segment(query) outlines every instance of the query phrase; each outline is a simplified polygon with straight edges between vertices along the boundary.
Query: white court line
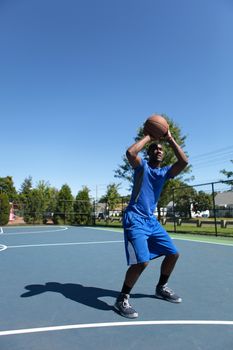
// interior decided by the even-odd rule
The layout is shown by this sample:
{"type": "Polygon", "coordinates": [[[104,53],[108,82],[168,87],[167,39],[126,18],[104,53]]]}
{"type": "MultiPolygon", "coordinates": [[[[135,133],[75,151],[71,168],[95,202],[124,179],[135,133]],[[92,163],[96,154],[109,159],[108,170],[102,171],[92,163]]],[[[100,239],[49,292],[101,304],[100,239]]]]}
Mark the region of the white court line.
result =
{"type": "MultiPolygon", "coordinates": [[[[200,240],[196,238],[182,238],[174,236],[174,234],[168,234],[170,235],[172,239],[177,240],[192,242],[197,243],[201,243],[210,244],[226,246],[233,246],[233,243],[228,242],[230,243],[216,242],[210,241],[200,240]]],[[[123,230],[121,229],[110,229],[106,227],[84,227],[88,229],[101,230],[111,232],[118,232],[123,233],[123,230]]],[[[219,235],[218,237],[220,237],[219,235]]]]}
{"type": "Polygon", "coordinates": [[[121,241],[100,241],[92,242],[94,241],[82,242],[76,242],[58,243],[38,244],[24,245],[20,245],[6,246],[6,248],[21,248],[38,247],[56,246],[61,246],[78,245],[83,245],[100,244],[104,244],[119,243],[123,243],[123,240],[119,240],[121,241]]]}
{"type": "Polygon", "coordinates": [[[193,239],[184,238],[174,237],[173,235],[172,239],[184,241],[193,242],[200,243],[211,244],[216,245],[229,246],[233,246],[233,243],[229,243],[215,242],[205,241],[193,239]]]}
{"type": "Polygon", "coordinates": [[[34,328],[20,329],[14,330],[0,331],[0,336],[13,335],[25,334],[34,333],[44,332],[57,331],[65,330],[80,329],[96,328],[117,327],[134,326],[163,325],[200,325],[229,326],[233,326],[233,321],[229,321],[207,320],[169,320],[165,321],[140,321],[118,322],[96,323],[82,324],[78,324],[58,326],[42,327],[34,328]]]}
{"type": "Polygon", "coordinates": [[[63,231],[68,230],[68,227],[64,227],[62,226],[58,229],[45,230],[35,231],[37,230],[31,231],[19,232],[15,232],[9,233],[5,232],[3,233],[2,231],[2,234],[10,236],[17,235],[29,234],[46,233],[60,232],[63,231]]]}

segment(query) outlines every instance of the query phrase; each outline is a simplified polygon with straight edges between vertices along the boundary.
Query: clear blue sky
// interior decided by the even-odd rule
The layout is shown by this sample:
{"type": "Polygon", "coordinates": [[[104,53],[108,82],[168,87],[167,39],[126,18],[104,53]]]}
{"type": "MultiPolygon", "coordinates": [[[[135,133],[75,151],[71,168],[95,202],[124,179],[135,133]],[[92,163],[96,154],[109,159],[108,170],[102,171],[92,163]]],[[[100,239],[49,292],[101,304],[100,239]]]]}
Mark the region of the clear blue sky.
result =
{"type": "MultiPolygon", "coordinates": [[[[187,135],[186,150],[193,165],[194,184],[220,180],[220,169],[232,170],[233,146],[233,0],[66,0],[0,0],[0,117],[1,123],[0,150],[1,154],[0,177],[12,175],[18,190],[24,179],[30,175],[34,185],[40,180],[45,180],[58,189],[65,183],[69,184],[74,195],[86,184],[95,196],[96,187],[100,196],[105,190],[107,184],[120,181],[114,178],[114,170],[122,161],[122,157],[127,147],[132,144],[139,128],[147,117],[155,112],[167,114],[181,129],[183,135],[187,135]]],[[[120,192],[124,195],[126,186],[123,182],[120,192]]]]}

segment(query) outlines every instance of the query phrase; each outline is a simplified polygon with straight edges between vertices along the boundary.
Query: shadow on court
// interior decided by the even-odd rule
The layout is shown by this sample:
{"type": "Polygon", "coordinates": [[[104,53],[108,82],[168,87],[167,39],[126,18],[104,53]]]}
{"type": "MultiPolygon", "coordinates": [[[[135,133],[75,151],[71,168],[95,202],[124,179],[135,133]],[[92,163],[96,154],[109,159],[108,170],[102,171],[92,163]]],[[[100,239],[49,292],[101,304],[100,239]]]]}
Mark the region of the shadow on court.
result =
{"type": "MultiPolygon", "coordinates": [[[[76,302],[96,309],[108,311],[109,310],[113,310],[113,306],[99,299],[99,298],[104,297],[112,297],[115,299],[118,295],[120,291],[117,291],[106,289],[94,287],[84,286],[80,284],[69,283],[63,284],[56,282],[48,282],[43,285],[41,284],[26,285],[24,289],[29,290],[21,295],[21,297],[24,298],[35,296],[47,292],[53,292],[62,294],[66,298],[70,299],[76,302]]],[[[131,297],[136,298],[152,297],[154,296],[142,294],[132,294],[131,297]]]]}

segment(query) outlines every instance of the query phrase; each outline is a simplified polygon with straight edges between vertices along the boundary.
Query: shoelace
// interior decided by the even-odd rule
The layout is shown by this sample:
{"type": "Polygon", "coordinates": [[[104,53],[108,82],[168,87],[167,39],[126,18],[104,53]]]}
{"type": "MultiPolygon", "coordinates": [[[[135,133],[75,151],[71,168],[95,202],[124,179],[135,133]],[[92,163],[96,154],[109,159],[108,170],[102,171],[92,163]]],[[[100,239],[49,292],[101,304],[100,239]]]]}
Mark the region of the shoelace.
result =
{"type": "Polygon", "coordinates": [[[165,285],[163,288],[163,291],[171,295],[174,295],[175,294],[173,290],[169,288],[165,285]]]}
{"type": "Polygon", "coordinates": [[[123,303],[123,307],[126,308],[131,308],[131,304],[130,306],[128,299],[124,299],[123,303]]]}

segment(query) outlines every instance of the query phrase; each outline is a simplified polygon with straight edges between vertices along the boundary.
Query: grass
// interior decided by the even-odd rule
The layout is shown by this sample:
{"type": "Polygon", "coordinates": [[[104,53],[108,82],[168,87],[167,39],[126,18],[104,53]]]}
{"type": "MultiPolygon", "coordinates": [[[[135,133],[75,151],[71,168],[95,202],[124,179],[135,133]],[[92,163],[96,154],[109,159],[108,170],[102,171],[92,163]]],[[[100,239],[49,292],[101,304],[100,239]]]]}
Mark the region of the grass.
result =
{"type": "MultiPolygon", "coordinates": [[[[176,225],[176,233],[174,230],[174,224],[172,223],[168,223],[165,225],[163,225],[166,230],[170,233],[179,234],[203,235],[214,236],[216,236],[215,227],[214,225],[204,225],[204,223],[202,227],[197,227],[195,223],[184,224],[180,225],[181,226],[176,225]]],[[[233,239],[233,227],[221,228],[220,225],[217,225],[217,236],[229,237],[233,239]]],[[[102,221],[96,221],[96,226],[98,226],[122,228],[122,223],[118,221],[112,221],[114,222],[101,220],[102,221]]]]}
{"type": "MultiPolygon", "coordinates": [[[[202,227],[198,227],[195,225],[190,225],[192,224],[187,225],[183,224],[180,226],[176,226],[176,232],[174,229],[174,224],[169,223],[171,224],[168,224],[164,225],[165,229],[170,232],[181,233],[197,234],[202,235],[212,235],[216,236],[215,227],[214,225],[209,225],[207,226],[203,225],[202,227]]],[[[228,228],[221,228],[218,224],[217,227],[217,236],[220,236],[233,237],[233,229],[232,227],[228,228]]]]}
{"type": "MultiPolygon", "coordinates": [[[[201,242],[224,245],[228,245],[233,246],[233,236],[226,237],[224,236],[216,236],[212,234],[204,233],[199,234],[184,232],[186,233],[179,233],[169,232],[170,236],[175,239],[182,240],[186,240],[190,241],[201,242]]],[[[121,225],[116,226],[116,225],[112,226],[104,224],[103,225],[99,225],[99,229],[103,230],[121,232],[119,233],[123,234],[123,229],[121,225]]],[[[98,228],[98,226],[95,227],[98,228]]]]}

